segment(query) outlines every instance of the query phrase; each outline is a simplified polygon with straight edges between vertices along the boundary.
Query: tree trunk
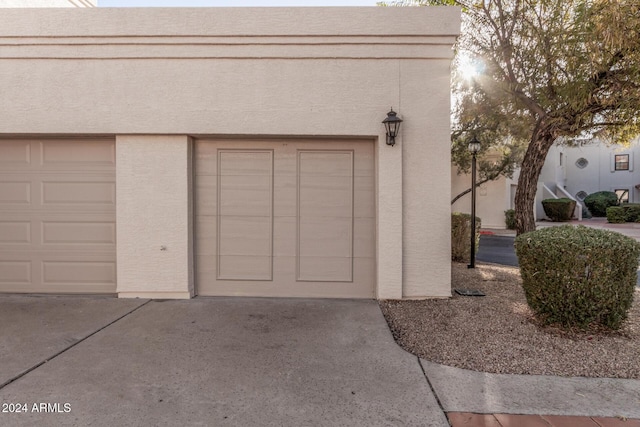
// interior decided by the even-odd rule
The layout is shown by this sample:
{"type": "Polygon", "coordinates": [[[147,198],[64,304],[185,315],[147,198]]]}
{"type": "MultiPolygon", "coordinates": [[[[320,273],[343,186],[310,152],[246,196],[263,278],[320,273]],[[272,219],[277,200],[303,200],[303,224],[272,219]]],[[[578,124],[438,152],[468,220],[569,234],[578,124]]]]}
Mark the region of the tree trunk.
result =
{"type": "Polygon", "coordinates": [[[537,138],[535,137],[529,145],[522,162],[515,198],[516,231],[518,235],[527,232],[534,231],[536,227],[534,214],[535,200],[538,180],[549,150],[554,142],[554,138],[551,134],[543,132],[537,132],[537,138]]]}

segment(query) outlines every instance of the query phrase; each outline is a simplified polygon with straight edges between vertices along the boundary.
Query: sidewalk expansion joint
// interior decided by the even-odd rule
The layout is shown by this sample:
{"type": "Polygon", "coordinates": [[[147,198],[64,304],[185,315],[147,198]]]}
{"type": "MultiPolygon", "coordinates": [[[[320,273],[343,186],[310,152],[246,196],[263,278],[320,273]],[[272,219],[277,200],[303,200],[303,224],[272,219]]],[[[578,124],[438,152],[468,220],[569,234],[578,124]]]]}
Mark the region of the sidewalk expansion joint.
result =
{"type": "Polygon", "coordinates": [[[445,410],[439,397],[428,376],[425,370],[423,365],[422,365],[420,357],[417,357],[417,359],[418,363],[427,382],[430,388],[430,389],[434,396],[439,407],[445,416],[446,420],[450,424],[445,410]]]}
{"type": "Polygon", "coordinates": [[[153,300],[149,300],[134,308],[86,336],[78,340],[49,357],[22,372],[14,377],[1,384],[0,385],[0,390],[4,389],[5,387],[23,377],[36,369],[61,355],[81,343],[124,318],[151,302],[153,300]]]}

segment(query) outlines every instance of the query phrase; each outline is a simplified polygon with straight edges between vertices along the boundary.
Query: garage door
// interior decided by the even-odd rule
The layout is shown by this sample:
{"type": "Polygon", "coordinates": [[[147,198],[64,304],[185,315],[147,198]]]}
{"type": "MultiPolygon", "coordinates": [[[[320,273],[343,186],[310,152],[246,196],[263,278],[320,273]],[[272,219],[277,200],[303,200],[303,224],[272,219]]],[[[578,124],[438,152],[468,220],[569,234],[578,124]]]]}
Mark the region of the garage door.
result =
{"type": "Polygon", "coordinates": [[[374,158],[373,141],[221,141],[201,140],[196,142],[196,265],[198,294],[203,295],[218,295],[374,298],[375,275],[374,158]]]}
{"type": "Polygon", "coordinates": [[[0,292],[33,293],[115,293],[116,268],[115,258],[115,144],[113,140],[56,139],[52,140],[0,140],[0,292]]]}

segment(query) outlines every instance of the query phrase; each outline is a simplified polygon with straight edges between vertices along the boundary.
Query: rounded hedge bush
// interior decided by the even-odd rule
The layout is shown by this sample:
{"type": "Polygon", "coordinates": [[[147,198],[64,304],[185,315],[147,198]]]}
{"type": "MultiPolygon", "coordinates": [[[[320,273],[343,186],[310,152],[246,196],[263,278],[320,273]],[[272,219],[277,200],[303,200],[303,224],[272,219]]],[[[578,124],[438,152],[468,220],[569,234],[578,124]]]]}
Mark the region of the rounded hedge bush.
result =
{"type": "MultiPolygon", "coordinates": [[[[459,262],[465,262],[470,261],[471,222],[471,215],[457,212],[453,212],[451,215],[451,239],[452,261],[459,262]]],[[[479,243],[481,223],[481,219],[476,216],[476,253],[479,247],[479,243]]]]}
{"type": "Polygon", "coordinates": [[[624,210],[625,214],[625,221],[628,222],[639,222],[640,220],[640,204],[634,204],[628,203],[630,204],[623,204],[622,206],[624,210]]]}
{"type": "Polygon", "coordinates": [[[637,271],[640,254],[640,243],[619,233],[580,226],[562,225],[522,234],[516,238],[515,243],[527,303],[544,323],[557,323],[563,326],[584,328],[593,323],[613,329],[619,329],[627,316],[632,304],[637,277],[637,271]]]}
{"type": "Polygon", "coordinates": [[[515,230],[516,228],[516,220],[515,211],[514,209],[510,209],[505,211],[504,210],[505,216],[505,220],[506,228],[510,230],[515,230]]]}
{"type": "Polygon", "coordinates": [[[568,221],[571,220],[577,202],[568,198],[559,198],[557,199],[546,199],[541,202],[545,213],[550,220],[556,222],[568,221]]]}
{"type": "Polygon", "coordinates": [[[610,223],[625,223],[626,221],[625,208],[618,206],[612,206],[607,208],[606,213],[607,221],[610,223]]]}
{"type": "Polygon", "coordinates": [[[615,192],[607,191],[598,191],[600,192],[593,193],[589,195],[584,199],[584,203],[590,211],[593,216],[598,217],[606,217],[606,209],[611,206],[619,206],[618,198],[615,192]]]}

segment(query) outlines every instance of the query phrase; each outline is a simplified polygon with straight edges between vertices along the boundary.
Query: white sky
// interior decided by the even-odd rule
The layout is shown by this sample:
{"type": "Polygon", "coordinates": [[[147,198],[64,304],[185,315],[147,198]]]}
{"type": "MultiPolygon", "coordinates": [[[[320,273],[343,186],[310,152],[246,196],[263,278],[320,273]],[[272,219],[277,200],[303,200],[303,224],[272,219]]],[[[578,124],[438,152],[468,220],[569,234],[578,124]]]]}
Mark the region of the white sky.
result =
{"type": "Polygon", "coordinates": [[[98,0],[98,7],[229,7],[248,6],[252,7],[314,6],[376,6],[377,0],[98,0]]]}

